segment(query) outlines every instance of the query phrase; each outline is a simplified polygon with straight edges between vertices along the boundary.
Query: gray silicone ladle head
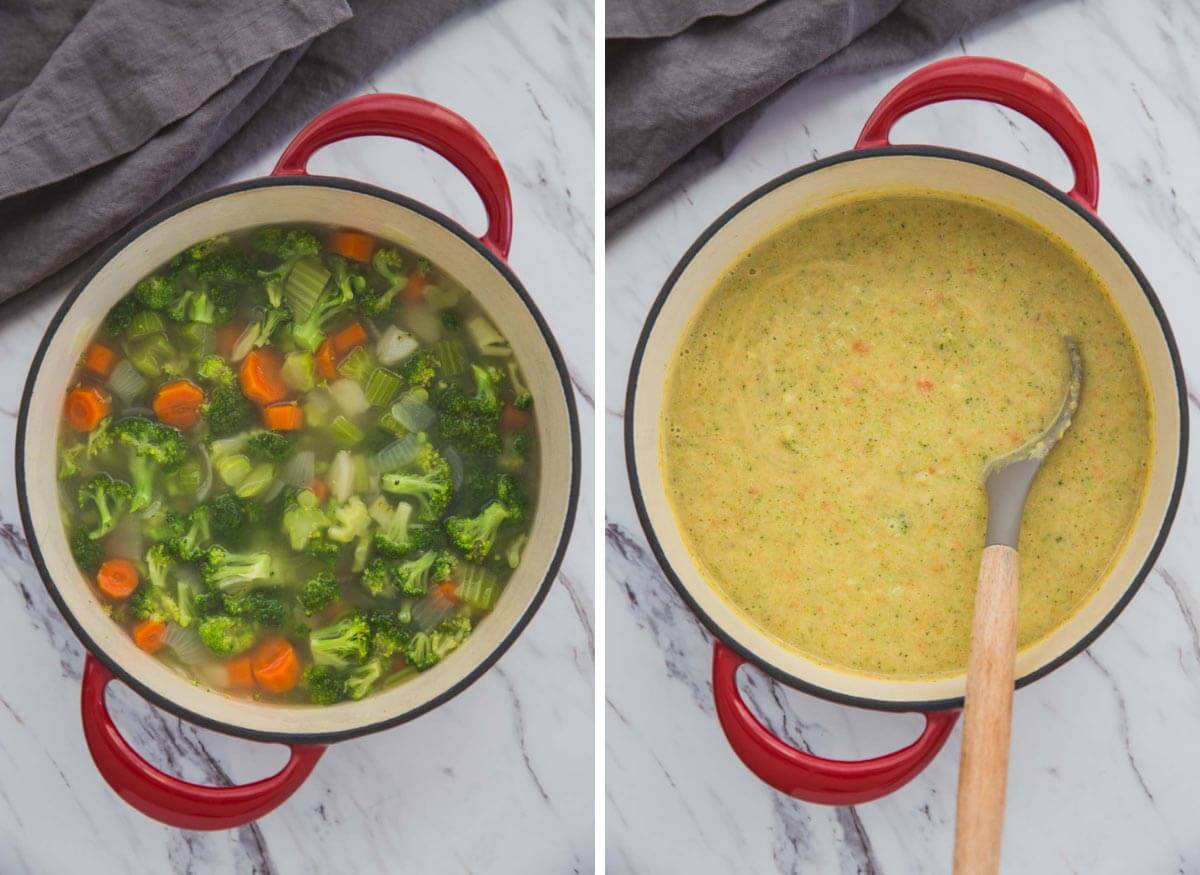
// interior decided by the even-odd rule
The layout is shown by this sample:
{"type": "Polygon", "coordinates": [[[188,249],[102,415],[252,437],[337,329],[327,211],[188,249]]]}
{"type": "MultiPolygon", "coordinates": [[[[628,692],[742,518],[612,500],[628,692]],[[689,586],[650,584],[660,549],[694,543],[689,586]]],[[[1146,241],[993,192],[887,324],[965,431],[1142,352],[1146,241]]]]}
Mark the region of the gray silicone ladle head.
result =
{"type": "Polygon", "coordinates": [[[1046,457],[1070,426],[1078,406],[1082,389],[1083,375],[1082,360],[1077,343],[1068,336],[1065,343],[1070,362],[1070,377],[1059,411],[1047,428],[1008,454],[990,461],[984,468],[984,483],[988,498],[988,516],[986,545],[1002,544],[1016,549],[1025,501],[1034,478],[1046,457]]]}

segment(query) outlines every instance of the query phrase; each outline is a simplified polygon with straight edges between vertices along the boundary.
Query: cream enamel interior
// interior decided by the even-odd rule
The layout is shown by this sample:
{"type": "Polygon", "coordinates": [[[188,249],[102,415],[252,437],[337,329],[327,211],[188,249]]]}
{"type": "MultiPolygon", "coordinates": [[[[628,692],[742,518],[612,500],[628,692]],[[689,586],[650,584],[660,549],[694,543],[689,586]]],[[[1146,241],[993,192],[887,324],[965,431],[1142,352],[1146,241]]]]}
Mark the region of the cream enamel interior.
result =
{"type": "Polygon", "coordinates": [[[1062,626],[1018,655],[1017,677],[1027,676],[1061,656],[1097,626],[1119,601],[1145,561],[1168,513],[1180,456],[1179,392],[1170,353],[1158,320],[1139,283],[1115,249],[1091,225],[1053,197],[1015,177],[987,167],[943,157],[896,155],[868,157],[827,166],[787,182],[745,207],[713,235],[694,256],[673,285],[650,333],[636,380],[632,428],[634,455],[647,516],[670,566],[701,610],[739,645],[782,672],[840,695],[898,704],[948,699],[964,695],[964,675],[925,680],[890,679],[849,673],[812,661],[761,632],[707,583],[686,548],[674,520],[659,467],[661,407],[668,368],[684,330],[719,275],[742,252],[787,222],[844,197],[882,189],[912,187],[941,192],[967,194],[1004,206],[1055,232],[1098,272],[1124,316],[1145,360],[1156,413],[1153,456],[1145,501],[1123,552],[1093,596],[1062,626]]]}
{"type": "Polygon", "coordinates": [[[501,272],[456,234],[418,212],[369,194],[315,184],[268,186],[224,194],[184,209],[141,234],[99,270],[69,310],[46,350],[30,399],[24,449],[28,511],[47,570],[68,608],[98,648],[148,689],[194,714],[252,732],[284,735],[344,732],[391,719],[416,709],[454,687],[492,654],[532,606],[557,549],[570,502],[573,450],[568,406],[552,354],[528,308],[501,272]],[[317,222],[363,229],[423,254],[470,290],[514,348],[534,399],[540,454],[539,493],[529,541],[522,559],[495,608],[460,648],[434,669],[387,692],[331,707],[270,705],[233,697],[194,684],[159,660],[139,650],[128,635],[104,613],[92,589],[72,561],[58,507],[54,429],[60,424],[62,399],[74,364],[107,311],[139,278],[188,245],[218,233],[262,225],[291,222],[317,222]]]}

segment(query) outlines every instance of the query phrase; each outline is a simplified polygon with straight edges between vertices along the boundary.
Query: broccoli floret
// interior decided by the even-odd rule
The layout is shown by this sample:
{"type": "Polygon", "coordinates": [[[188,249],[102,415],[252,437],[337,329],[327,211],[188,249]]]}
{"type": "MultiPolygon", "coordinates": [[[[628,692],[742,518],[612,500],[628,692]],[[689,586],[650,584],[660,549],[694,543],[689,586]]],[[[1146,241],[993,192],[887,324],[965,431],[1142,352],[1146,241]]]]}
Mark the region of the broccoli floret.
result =
{"type": "Polygon", "coordinates": [[[179,290],[173,279],[159,275],[153,275],[143,279],[136,284],[133,294],[141,305],[152,310],[165,310],[176,300],[179,290]]]}
{"type": "Polygon", "coordinates": [[[362,699],[383,674],[383,664],[381,660],[373,660],[356,668],[350,672],[345,681],[345,693],[352,700],[362,699]]]}
{"type": "Polygon", "coordinates": [[[367,563],[361,576],[361,584],[375,598],[391,592],[394,583],[390,564],[385,560],[377,558],[367,563]]]}
{"type": "Polygon", "coordinates": [[[413,507],[405,502],[399,502],[384,524],[375,532],[373,543],[376,550],[385,557],[400,558],[415,550],[427,548],[432,540],[432,535],[426,527],[412,525],[413,507]]]}
{"type": "Polygon", "coordinates": [[[301,319],[298,308],[292,327],[292,337],[299,346],[311,352],[316,351],[325,338],[324,326],[350,306],[356,292],[365,282],[363,277],[349,270],[344,259],[334,257],[330,259],[334,274],[333,281],[326,284],[306,314],[301,319]]]}
{"type": "Polygon", "coordinates": [[[513,406],[520,410],[528,410],[532,405],[532,394],[520,379],[515,361],[510,361],[507,367],[509,379],[513,394],[513,406]]]}
{"type": "Polygon", "coordinates": [[[507,507],[511,521],[519,521],[524,517],[526,506],[526,499],[516,479],[510,475],[502,473],[496,475],[494,482],[496,499],[507,507]]]}
{"type": "Polygon", "coordinates": [[[327,627],[313,631],[309,638],[310,648],[314,663],[344,669],[364,662],[367,656],[370,639],[370,629],[365,619],[360,614],[354,613],[327,627]]]}
{"type": "Polygon", "coordinates": [[[289,457],[293,448],[292,440],[282,433],[273,431],[260,431],[250,436],[246,446],[247,452],[257,460],[278,463],[283,461],[289,457]]]}
{"type": "Polygon", "coordinates": [[[321,538],[324,531],[329,525],[329,519],[311,490],[304,489],[298,491],[292,499],[288,501],[282,517],[283,530],[288,537],[293,550],[302,551],[313,541],[321,538]]]}
{"type": "Polygon", "coordinates": [[[497,389],[499,373],[495,368],[484,368],[473,364],[472,369],[476,385],[476,395],[468,396],[457,386],[449,386],[438,399],[439,416],[438,425],[442,437],[468,454],[480,456],[495,456],[500,452],[501,444],[498,430],[499,408],[497,389]]]}
{"type": "Polygon", "coordinates": [[[330,540],[322,534],[318,533],[312,537],[304,548],[304,552],[311,558],[330,561],[336,560],[340,554],[343,545],[330,540]]]}
{"type": "Polygon", "coordinates": [[[152,585],[141,585],[130,598],[130,607],[135,617],[146,620],[153,620],[161,622],[179,622],[180,616],[179,606],[175,599],[165,589],[152,585]]]}
{"type": "Polygon", "coordinates": [[[63,448],[60,454],[58,473],[59,479],[66,480],[78,475],[79,471],[78,461],[80,456],[87,447],[82,443],[77,443],[72,446],[63,448]]]}
{"type": "Polygon", "coordinates": [[[102,552],[100,546],[90,536],[86,531],[80,530],[73,534],[70,543],[71,554],[79,567],[85,571],[92,572],[99,568],[102,560],[102,552]]]}
{"type": "Polygon", "coordinates": [[[370,652],[376,657],[388,657],[404,649],[411,637],[411,633],[405,627],[398,612],[394,609],[377,608],[369,610],[365,614],[371,634],[370,652]]]}
{"type": "Polygon", "coordinates": [[[506,436],[503,442],[503,447],[497,463],[501,468],[507,471],[514,471],[518,469],[526,462],[529,449],[529,440],[526,434],[522,432],[516,432],[506,436]]]}
{"type": "Polygon", "coordinates": [[[170,262],[170,267],[178,269],[188,269],[215,252],[229,246],[231,239],[228,234],[218,234],[194,244],[176,255],[170,262]]]}
{"type": "Polygon", "coordinates": [[[285,603],[278,593],[260,589],[256,589],[234,595],[224,594],[224,601],[226,609],[231,615],[250,619],[262,626],[270,628],[281,628],[288,619],[289,612],[285,603]]]}
{"type": "Polygon", "coordinates": [[[441,312],[440,316],[443,327],[448,331],[456,331],[461,325],[461,318],[455,310],[451,309],[446,309],[441,312]]]}
{"type": "Polygon", "coordinates": [[[112,307],[106,316],[104,322],[104,329],[111,336],[117,336],[125,332],[132,320],[134,315],[140,307],[139,303],[134,295],[130,294],[125,296],[112,307]]]}
{"type": "Polygon", "coordinates": [[[238,593],[246,591],[256,582],[273,579],[272,556],[264,551],[249,553],[238,553],[232,552],[219,545],[213,545],[206,550],[202,558],[202,575],[207,584],[228,593],[238,593]]]}
{"type": "Polygon", "coordinates": [[[98,526],[89,533],[91,540],[98,540],[109,533],[126,511],[133,496],[133,490],[128,483],[112,478],[109,474],[101,473],[94,476],[80,487],[77,498],[80,508],[94,507],[98,517],[98,526]]]}
{"type": "Polygon", "coordinates": [[[287,229],[276,227],[261,228],[254,234],[253,245],[256,251],[278,258],[280,262],[273,270],[259,272],[258,276],[265,280],[268,299],[272,307],[280,307],[283,301],[283,286],[289,273],[299,259],[305,256],[317,256],[321,248],[319,241],[311,232],[301,229],[287,229]]]}
{"type": "Polygon", "coordinates": [[[374,317],[386,311],[399,291],[407,285],[407,275],[401,272],[404,259],[399,250],[392,248],[381,248],[376,250],[372,258],[373,269],[387,282],[387,287],[382,293],[365,287],[356,297],[356,306],[365,315],[374,317]]]}
{"type": "Polygon", "coordinates": [[[491,551],[495,541],[496,534],[501,524],[511,518],[511,512],[505,504],[499,501],[492,501],[475,517],[452,516],[445,521],[445,528],[453,545],[469,559],[476,561],[483,561],[491,551]]]}
{"type": "Polygon", "coordinates": [[[278,306],[269,306],[265,308],[257,308],[257,319],[246,328],[235,349],[240,347],[248,352],[248,347],[242,346],[244,337],[250,336],[248,341],[254,348],[262,347],[270,343],[274,334],[283,325],[292,320],[292,311],[285,303],[278,306]]]}
{"type": "Polygon", "coordinates": [[[331,705],[341,701],[345,695],[345,681],[343,675],[331,666],[315,664],[308,667],[304,672],[301,678],[301,687],[307,691],[311,702],[320,705],[331,705]]]}
{"type": "Polygon", "coordinates": [[[183,533],[174,537],[168,542],[171,549],[177,557],[186,561],[191,561],[200,558],[204,547],[211,538],[211,531],[208,507],[203,505],[193,509],[188,515],[185,522],[183,533]]]}
{"type": "Polygon", "coordinates": [[[247,523],[247,502],[232,493],[226,493],[219,496],[208,503],[209,513],[209,520],[212,533],[218,538],[239,537],[243,532],[247,523]]]}
{"type": "Polygon", "coordinates": [[[232,656],[245,651],[254,643],[255,631],[253,625],[245,619],[223,615],[207,616],[198,623],[197,630],[201,641],[214,653],[221,656],[232,656]]]}
{"type": "Polygon", "coordinates": [[[217,386],[232,387],[236,381],[236,376],[233,370],[224,359],[217,355],[207,355],[199,363],[197,367],[197,374],[202,381],[217,386]]]}
{"type": "Polygon", "coordinates": [[[429,550],[417,557],[400,563],[392,570],[392,576],[401,593],[411,596],[424,596],[428,591],[431,583],[448,579],[453,571],[454,558],[442,551],[429,550]]]}
{"type": "Polygon", "coordinates": [[[410,497],[418,501],[419,517],[424,520],[436,520],[449,504],[452,491],[452,480],[449,464],[431,444],[424,444],[411,464],[415,472],[394,472],[383,475],[381,483],[385,491],[410,497]]]}
{"type": "Polygon", "coordinates": [[[226,613],[225,596],[217,590],[200,589],[192,596],[192,606],[195,613],[201,617],[226,613]]]}
{"type": "Polygon", "coordinates": [[[422,632],[414,635],[404,645],[402,652],[408,664],[419,671],[424,671],[435,665],[440,659],[433,648],[430,634],[422,632]]]}
{"type": "Polygon", "coordinates": [[[207,402],[201,406],[201,411],[212,434],[219,437],[232,434],[247,427],[251,420],[251,410],[246,400],[238,389],[233,386],[218,385],[210,391],[207,402]]]}
{"type": "Polygon", "coordinates": [[[112,421],[111,417],[105,417],[92,432],[88,434],[86,445],[86,457],[94,458],[113,444],[113,433],[111,427],[112,421]]]}
{"type": "Polygon", "coordinates": [[[186,440],[178,429],[140,417],[130,417],[117,422],[112,428],[113,436],[130,451],[129,467],[133,488],[130,510],[138,510],[149,505],[153,497],[153,483],[160,470],[169,470],[178,466],[183,460],[187,452],[186,440]]]}
{"type": "Polygon", "coordinates": [[[443,658],[460,645],[469,635],[472,630],[472,624],[469,618],[464,614],[455,614],[442,621],[430,634],[432,650],[439,660],[443,658]]]}
{"type": "Polygon", "coordinates": [[[328,572],[321,572],[306,581],[301,588],[298,597],[300,604],[306,615],[312,616],[339,599],[341,595],[340,587],[333,575],[328,572]]]}
{"type": "Polygon", "coordinates": [[[222,325],[231,321],[236,311],[237,303],[237,292],[228,287],[216,287],[196,292],[191,295],[188,305],[188,315],[193,322],[211,325],[222,325]]]}
{"type": "Polygon", "coordinates": [[[167,575],[175,560],[168,547],[165,543],[158,543],[151,546],[146,553],[145,560],[147,566],[149,582],[155,587],[162,588],[167,586],[167,575]]]}
{"type": "Polygon", "coordinates": [[[437,359],[430,351],[418,351],[408,358],[400,367],[400,376],[408,385],[418,388],[427,388],[435,376],[437,367],[437,359]]]}

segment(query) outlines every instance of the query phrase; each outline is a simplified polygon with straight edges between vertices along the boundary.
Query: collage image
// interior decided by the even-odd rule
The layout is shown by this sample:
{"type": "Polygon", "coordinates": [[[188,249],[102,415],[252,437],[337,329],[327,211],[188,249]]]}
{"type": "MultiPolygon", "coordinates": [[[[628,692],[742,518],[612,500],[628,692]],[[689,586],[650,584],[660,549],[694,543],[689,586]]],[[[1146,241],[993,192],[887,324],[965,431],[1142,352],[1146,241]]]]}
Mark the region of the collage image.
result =
{"type": "Polygon", "coordinates": [[[924,875],[1199,873],[1200,579],[1188,570],[1200,509],[1187,477],[1200,284],[1200,5],[1184,0],[363,0],[0,0],[0,388],[0,446],[11,479],[0,495],[0,802],[0,873],[627,875],[924,875]]]}

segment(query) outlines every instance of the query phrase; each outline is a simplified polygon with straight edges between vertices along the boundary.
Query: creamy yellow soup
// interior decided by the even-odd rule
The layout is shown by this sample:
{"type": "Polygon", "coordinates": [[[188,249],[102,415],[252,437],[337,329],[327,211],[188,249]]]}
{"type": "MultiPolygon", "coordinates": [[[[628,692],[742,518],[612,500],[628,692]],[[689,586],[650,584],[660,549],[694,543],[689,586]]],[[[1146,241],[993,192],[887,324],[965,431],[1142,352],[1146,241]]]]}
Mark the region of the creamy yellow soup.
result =
{"type": "Polygon", "coordinates": [[[1123,545],[1139,510],[1150,465],[1153,413],[1143,363],[1132,338],[1100,278],[1052,233],[982,201],[909,190],[890,191],[829,206],[779,230],[744,253],[718,281],[681,339],[667,382],[662,418],[661,469],[684,539],[710,584],[761,630],[812,659],[854,672],[921,679],[964,671],[974,593],[986,519],[983,467],[1047,425],[1061,401],[1069,370],[1064,335],[1078,339],[1086,375],[1078,416],[1035,480],[1020,533],[1019,646],[1028,646],[1059,626],[1094,593],[1123,545]]]}

